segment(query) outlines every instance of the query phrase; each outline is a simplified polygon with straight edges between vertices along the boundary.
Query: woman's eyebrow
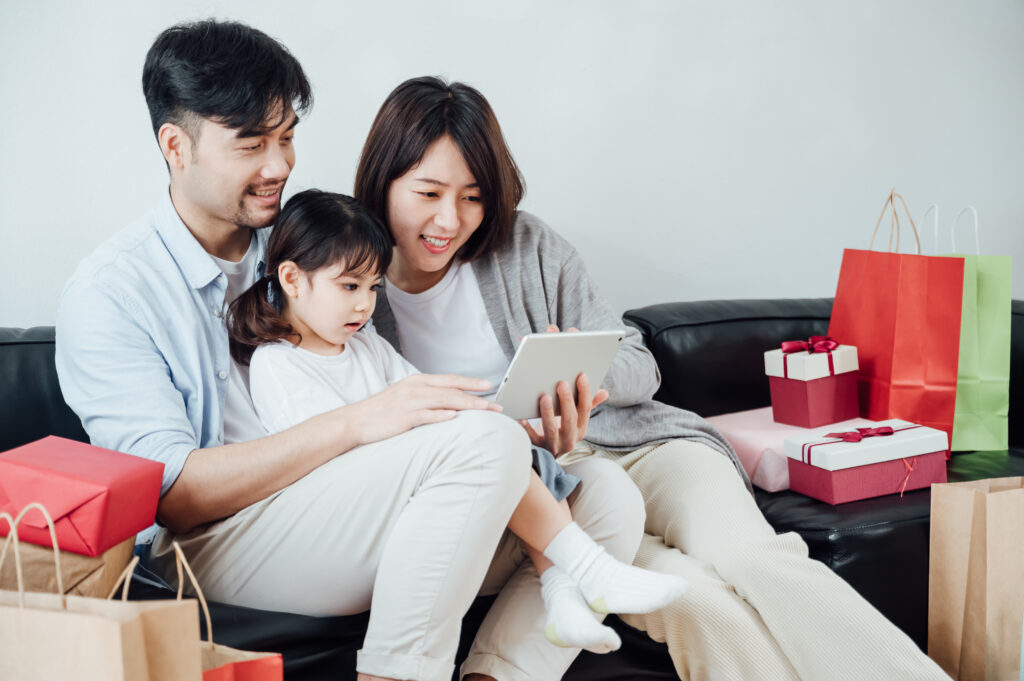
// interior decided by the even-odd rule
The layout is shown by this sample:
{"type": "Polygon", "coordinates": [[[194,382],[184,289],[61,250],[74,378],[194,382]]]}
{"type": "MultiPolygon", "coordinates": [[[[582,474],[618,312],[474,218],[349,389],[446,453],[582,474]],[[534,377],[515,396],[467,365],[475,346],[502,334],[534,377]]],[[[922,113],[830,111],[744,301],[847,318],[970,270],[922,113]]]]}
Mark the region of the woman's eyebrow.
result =
{"type": "MultiPolygon", "coordinates": [[[[447,187],[451,186],[449,184],[435,179],[424,177],[418,177],[416,178],[412,178],[416,181],[438,186],[447,187]]],[[[466,188],[479,188],[479,183],[475,182],[464,186],[466,188]]]]}

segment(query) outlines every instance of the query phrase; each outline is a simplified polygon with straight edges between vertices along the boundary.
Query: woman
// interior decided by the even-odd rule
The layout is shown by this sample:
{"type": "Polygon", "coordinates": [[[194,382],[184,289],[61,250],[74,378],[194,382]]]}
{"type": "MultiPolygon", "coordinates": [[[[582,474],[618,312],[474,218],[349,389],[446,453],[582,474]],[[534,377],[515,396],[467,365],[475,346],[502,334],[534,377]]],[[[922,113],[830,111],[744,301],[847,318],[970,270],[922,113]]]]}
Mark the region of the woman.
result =
{"type": "MultiPolygon", "coordinates": [[[[541,430],[524,424],[532,440],[561,456],[563,465],[595,459],[613,460],[628,472],[646,500],[646,534],[636,564],[685,576],[691,589],[670,606],[649,615],[623,617],[628,622],[667,642],[680,677],[694,679],[941,679],[947,677],[910,640],[825,566],[808,558],[806,544],[794,533],[777,536],[755,505],[746,477],[726,441],[698,416],[651,400],[660,380],[653,358],[631,328],[604,384],[609,398],[590,415],[590,388],[584,376],[579,379],[580,396],[574,404],[567,385],[558,387],[562,419],[556,422],[550,398],[541,398],[541,430]]],[[[597,294],[575,249],[536,217],[515,210],[524,189],[491,107],[479,92],[462,84],[421,77],[399,85],[382,105],[364,146],[356,176],[355,196],[388,225],[395,240],[394,257],[373,319],[378,331],[422,371],[500,378],[520,337],[531,332],[576,328],[587,330],[621,328],[621,321],[597,294]]],[[[508,679],[488,640],[498,635],[497,612],[490,613],[462,671],[472,677],[508,679]]]]}

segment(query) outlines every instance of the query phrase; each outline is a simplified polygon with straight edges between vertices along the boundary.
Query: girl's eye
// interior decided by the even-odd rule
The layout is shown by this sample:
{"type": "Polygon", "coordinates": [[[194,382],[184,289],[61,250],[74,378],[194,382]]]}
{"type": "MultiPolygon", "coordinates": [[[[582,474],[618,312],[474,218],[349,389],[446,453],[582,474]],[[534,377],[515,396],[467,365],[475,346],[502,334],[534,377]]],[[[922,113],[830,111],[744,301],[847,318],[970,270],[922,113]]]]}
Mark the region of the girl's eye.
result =
{"type": "Polygon", "coordinates": [[[381,290],[382,286],[382,284],[378,283],[371,285],[371,291],[377,292],[377,291],[381,290]]]}
{"type": "Polygon", "coordinates": [[[358,290],[358,284],[350,283],[344,283],[343,286],[344,290],[349,291],[354,291],[358,290]]]}

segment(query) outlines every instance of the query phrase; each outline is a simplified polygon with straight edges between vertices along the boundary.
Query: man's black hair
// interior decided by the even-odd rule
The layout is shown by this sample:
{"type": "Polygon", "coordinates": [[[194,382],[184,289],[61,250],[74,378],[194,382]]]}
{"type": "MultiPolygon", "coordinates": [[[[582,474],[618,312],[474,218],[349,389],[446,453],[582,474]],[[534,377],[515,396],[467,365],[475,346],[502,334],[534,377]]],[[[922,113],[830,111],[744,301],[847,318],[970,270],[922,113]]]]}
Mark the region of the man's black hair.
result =
{"type": "Polygon", "coordinates": [[[282,124],[291,109],[300,114],[308,111],[312,104],[312,90],[299,62],[284,46],[261,31],[237,22],[207,20],[173,25],[159,35],[148,52],[143,71],[143,89],[155,135],[163,124],[170,122],[185,128],[194,144],[199,122],[196,115],[237,130],[242,137],[262,134],[282,124]],[[275,113],[281,116],[275,121],[270,119],[275,113]]]}

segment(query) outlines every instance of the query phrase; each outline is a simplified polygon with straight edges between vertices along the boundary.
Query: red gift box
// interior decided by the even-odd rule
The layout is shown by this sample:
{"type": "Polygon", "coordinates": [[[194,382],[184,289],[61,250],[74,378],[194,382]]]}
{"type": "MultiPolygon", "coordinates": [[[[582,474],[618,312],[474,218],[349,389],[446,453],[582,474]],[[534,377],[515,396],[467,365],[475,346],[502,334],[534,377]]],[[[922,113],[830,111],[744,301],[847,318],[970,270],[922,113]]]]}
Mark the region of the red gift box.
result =
{"type": "Polygon", "coordinates": [[[769,377],[773,419],[779,423],[807,428],[812,428],[857,418],[859,414],[857,383],[858,360],[856,347],[842,345],[830,338],[813,335],[808,341],[783,341],[781,348],[765,352],[765,370],[769,377]]]}
{"type": "Polygon", "coordinates": [[[934,483],[943,483],[947,482],[946,467],[946,450],[932,453],[835,471],[830,471],[792,459],[788,459],[790,482],[790,489],[833,505],[928,487],[934,483]]]}
{"type": "MultiPolygon", "coordinates": [[[[121,453],[54,436],[50,436],[0,454],[0,510],[15,516],[31,502],[38,502],[47,508],[54,520],[59,549],[96,557],[118,543],[152,525],[155,519],[163,471],[163,464],[139,457],[121,453]]],[[[41,512],[29,511],[20,523],[18,533],[21,540],[47,547],[52,546],[49,531],[41,512]]],[[[0,522],[0,536],[6,536],[7,526],[0,522]]]]}
{"type": "Polygon", "coordinates": [[[808,428],[812,428],[857,418],[859,414],[859,408],[857,390],[857,373],[850,372],[808,381],[773,376],[769,377],[773,419],[780,423],[808,428]]]}
{"type": "Polygon", "coordinates": [[[948,452],[948,441],[945,432],[900,420],[889,420],[849,431],[822,433],[786,439],[785,443],[786,453],[789,458],[790,489],[831,504],[837,504],[927,487],[934,483],[946,483],[946,456],[948,452]]]}

